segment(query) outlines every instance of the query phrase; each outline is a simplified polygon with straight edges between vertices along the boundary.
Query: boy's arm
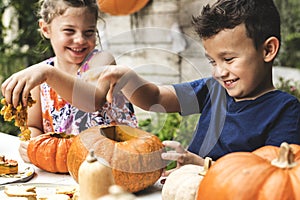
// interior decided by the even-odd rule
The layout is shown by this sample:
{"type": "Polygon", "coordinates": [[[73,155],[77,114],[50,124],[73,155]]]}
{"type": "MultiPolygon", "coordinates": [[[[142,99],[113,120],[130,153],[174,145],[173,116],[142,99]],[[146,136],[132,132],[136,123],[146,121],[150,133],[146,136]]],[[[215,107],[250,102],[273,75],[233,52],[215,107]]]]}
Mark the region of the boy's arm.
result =
{"type": "Polygon", "coordinates": [[[180,106],[176,95],[175,90],[172,85],[158,85],[150,82],[144,79],[131,69],[127,67],[121,66],[108,66],[107,70],[103,72],[101,77],[98,81],[98,88],[103,84],[103,80],[107,80],[111,83],[109,92],[108,93],[108,100],[112,98],[113,94],[121,90],[125,96],[129,99],[131,103],[145,110],[157,112],[180,112],[180,106]]]}

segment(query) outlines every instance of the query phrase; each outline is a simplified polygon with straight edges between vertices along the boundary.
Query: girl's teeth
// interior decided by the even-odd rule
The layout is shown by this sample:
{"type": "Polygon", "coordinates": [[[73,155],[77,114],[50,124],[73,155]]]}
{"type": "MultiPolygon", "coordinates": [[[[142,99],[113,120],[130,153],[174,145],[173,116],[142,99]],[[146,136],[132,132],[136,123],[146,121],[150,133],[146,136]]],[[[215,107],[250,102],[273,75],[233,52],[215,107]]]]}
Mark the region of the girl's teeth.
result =
{"type": "Polygon", "coordinates": [[[72,49],[73,51],[80,52],[83,50],[81,49],[72,49]]]}

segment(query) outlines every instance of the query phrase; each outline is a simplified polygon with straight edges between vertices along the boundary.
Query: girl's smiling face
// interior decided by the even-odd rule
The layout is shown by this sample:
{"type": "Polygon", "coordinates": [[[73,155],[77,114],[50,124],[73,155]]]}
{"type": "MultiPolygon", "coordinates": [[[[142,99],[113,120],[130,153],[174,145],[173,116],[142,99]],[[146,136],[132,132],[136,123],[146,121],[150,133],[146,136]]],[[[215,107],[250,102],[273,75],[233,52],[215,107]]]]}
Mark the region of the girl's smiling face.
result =
{"type": "Polygon", "coordinates": [[[254,99],[268,91],[274,89],[272,81],[272,66],[271,62],[265,62],[265,53],[263,45],[262,45],[256,49],[254,45],[253,40],[246,35],[246,29],[244,24],[241,24],[232,29],[226,29],[213,36],[202,41],[206,51],[206,55],[212,65],[214,78],[227,90],[228,94],[237,100],[254,99]]]}
{"type": "Polygon", "coordinates": [[[70,64],[80,64],[91,51],[95,48],[96,44],[96,28],[97,20],[94,13],[90,12],[88,8],[84,7],[77,8],[71,7],[65,11],[63,15],[55,16],[50,25],[48,25],[42,22],[41,29],[45,37],[49,38],[51,42],[52,46],[57,58],[58,62],[62,65],[70,66],[70,64]]]}

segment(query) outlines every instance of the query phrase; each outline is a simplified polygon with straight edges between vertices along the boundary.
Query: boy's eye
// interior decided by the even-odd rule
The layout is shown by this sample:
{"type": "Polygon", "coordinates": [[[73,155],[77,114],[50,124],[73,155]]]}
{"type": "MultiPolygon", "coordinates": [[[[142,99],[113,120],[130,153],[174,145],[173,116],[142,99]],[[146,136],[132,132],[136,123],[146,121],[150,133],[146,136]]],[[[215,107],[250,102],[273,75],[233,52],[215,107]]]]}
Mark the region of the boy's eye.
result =
{"type": "Polygon", "coordinates": [[[223,59],[227,62],[229,62],[233,60],[232,56],[231,58],[225,58],[223,59]]]}
{"type": "Polygon", "coordinates": [[[213,67],[215,65],[215,61],[210,59],[209,60],[209,65],[210,63],[213,67]]]}

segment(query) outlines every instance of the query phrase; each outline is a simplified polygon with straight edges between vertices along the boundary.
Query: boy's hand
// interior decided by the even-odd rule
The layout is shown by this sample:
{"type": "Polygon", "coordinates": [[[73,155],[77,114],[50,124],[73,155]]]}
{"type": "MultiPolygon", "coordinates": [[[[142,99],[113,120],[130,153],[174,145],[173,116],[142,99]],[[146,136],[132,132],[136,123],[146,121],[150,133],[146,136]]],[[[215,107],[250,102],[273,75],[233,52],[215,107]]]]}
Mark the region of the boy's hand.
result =
{"type": "Polygon", "coordinates": [[[163,141],[163,145],[166,147],[168,147],[174,149],[173,151],[169,151],[161,154],[162,159],[167,160],[173,160],[177,161],[177,164],[176,168],[164,172],[163,176],[168,176],[170,173],[184,165],[188,164],[192,164],[199,165],[203,166],[204,162],[204,159],[201,157],[184,149],[180,143],[176,141],[163,141]]]}
{"type": "Polygon", "coordinates": [[[125,85],[128,85],[129,81],[132,79],[131,76],[133,73],[134,75],[133,70],[128,67],[123,66],[119,65],[107,65],[109,66],[104,66],[90,70],[89,70],[84,74],[83,79],[84,80],[90,82],[94,84],[99,88],[103,88],[101,89],[108,92],[105,93],[107,93],[106,98],[108,102],[112,102],[113,96],[117,93],[122,90],[125,85]]]}

